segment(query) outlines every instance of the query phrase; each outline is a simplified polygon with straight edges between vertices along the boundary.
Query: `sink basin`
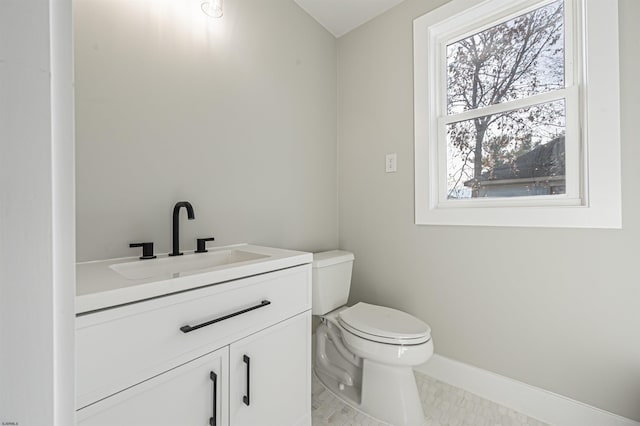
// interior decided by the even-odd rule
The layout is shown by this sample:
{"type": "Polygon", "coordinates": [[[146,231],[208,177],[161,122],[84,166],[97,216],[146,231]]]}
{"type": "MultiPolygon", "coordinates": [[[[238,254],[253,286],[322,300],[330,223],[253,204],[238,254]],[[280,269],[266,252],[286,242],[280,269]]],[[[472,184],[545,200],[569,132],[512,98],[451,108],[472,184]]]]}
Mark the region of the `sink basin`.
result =
{"type": "Polygon", "coordinates": [[[270,256],[237,249],[224,250],[213,251],[206,253],[197,253],[180,256],[128,262],[110,265],[110,268],[119,274],[128,279],[134,280],[165,276],[175,277],[222,266],[226,266],[237,263],[256,260],[265,258],[270,256]]]}

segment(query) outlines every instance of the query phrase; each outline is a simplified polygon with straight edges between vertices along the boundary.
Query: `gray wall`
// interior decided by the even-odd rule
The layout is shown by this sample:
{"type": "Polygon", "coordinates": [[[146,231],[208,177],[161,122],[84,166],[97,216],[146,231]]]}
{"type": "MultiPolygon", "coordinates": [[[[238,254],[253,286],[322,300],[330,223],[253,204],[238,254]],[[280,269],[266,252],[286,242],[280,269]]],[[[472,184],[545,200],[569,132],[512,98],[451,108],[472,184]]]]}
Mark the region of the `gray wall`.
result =
{"type": "Polygon", "coordinates": [[[181,248],[195,249],[195,237],[216,236],[215,245],[247,242],[305,250],[329,249],[337,246],[336,119],[336,40],[291,0],[237,0],[225,2],[225,14],[222,20],[212,20],[201,14],[199,1],[141,0],[75,0],[74,5],[77,132],[77,254],[78,261],[136,255],[139,251],[127,248],[130,241],[154,241],[158,252],[169,252],[172,205],[179,200],[189,200],[195,208],[196,220],[187,222],[184,210],[181,219],[181,248]]]}
{"type": "Polygon", "coordinates": [[[409,0],[338,40],[338,152],[340,247],[356,253],[351,301],[362,300],[404,309],[431,324],[437,353],[534,385],[640,421],[640,289],[637,268],[640,245],[640,169],[635,165],[640,155],[636,126],[639,109],[640,41],[640,1],[620,0],[620,9],[623,199],[623,230],[539,229],[478,227],[416,226],[413,222],[413,93],[412,20],[445,2],[441,0],[409,0]],[[398,152],[398,173],[384,174],[384,154],[398,152]]]}

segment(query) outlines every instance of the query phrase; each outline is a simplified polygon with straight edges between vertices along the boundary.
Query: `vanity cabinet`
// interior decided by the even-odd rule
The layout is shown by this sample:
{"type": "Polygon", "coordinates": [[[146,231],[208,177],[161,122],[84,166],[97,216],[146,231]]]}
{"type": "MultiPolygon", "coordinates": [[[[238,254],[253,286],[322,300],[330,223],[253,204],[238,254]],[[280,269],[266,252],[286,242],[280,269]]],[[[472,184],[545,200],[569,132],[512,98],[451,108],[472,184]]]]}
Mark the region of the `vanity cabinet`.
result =
{"type": "Polygon", "coordinates": [[[76,321],[77,373],[77,424],[83,426],[116,425],[182,425],[250,426],[259,425],[310,425],[311,394],[311,266],[307,264],[293,267],[93,312],[78,316],[76,321]]]}

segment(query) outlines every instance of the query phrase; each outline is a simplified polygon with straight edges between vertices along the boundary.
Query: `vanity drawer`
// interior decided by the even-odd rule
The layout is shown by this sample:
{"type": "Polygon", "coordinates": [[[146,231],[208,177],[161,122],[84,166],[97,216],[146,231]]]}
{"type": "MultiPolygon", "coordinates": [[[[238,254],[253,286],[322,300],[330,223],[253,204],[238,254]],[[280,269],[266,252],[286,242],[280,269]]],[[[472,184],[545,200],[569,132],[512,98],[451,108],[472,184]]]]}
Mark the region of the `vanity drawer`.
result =
{"type": "Polygon", "coordinates": [[[76,408],[79,409],[193,359],[311,308],[311,266],[308,264],[292,268],[202,288],[81,316],[76,319],[76,361],[77,393],[76,408]]]}

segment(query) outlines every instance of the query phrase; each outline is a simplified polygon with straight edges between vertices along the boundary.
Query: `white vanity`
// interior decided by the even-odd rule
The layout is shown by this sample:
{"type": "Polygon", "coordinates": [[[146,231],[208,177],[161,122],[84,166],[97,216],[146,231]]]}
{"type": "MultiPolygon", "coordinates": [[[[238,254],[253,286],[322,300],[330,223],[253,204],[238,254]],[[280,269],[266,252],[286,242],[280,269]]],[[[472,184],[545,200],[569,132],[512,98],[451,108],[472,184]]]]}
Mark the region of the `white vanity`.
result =
{"type": "Polygon", "coordinates": [[[211,250],[207,253],[140,261],[136,258],[81,263],[77,265],[76,332],[77,424],[84,426],[105,425],[158,426],[311,425],[311,254],[250,245],[238,245],[211,250]]]}

